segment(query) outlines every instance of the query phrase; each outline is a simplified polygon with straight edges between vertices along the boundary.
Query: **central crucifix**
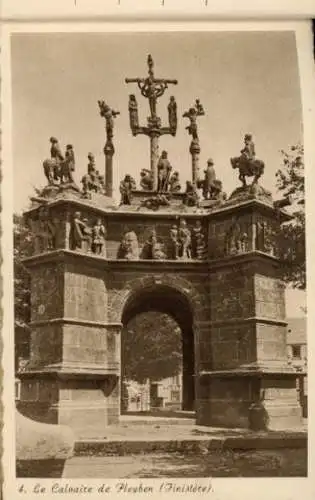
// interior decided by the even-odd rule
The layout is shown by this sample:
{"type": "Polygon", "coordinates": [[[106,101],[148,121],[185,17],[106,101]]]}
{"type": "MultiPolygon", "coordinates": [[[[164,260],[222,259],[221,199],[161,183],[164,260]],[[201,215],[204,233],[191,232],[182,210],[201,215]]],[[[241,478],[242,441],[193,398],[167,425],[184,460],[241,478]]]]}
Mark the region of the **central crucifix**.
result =
{"type": "Polygon", "coordinates": [[[157,99],[163,95],[169,84],[178,84],[177,80],[173,79],[169,79],[155,78],[154,73],[154,63],[151,55],[147,57],[148,71],[148,77],[144,78],[126,78],[125,83],[137,83],[139,89],[142,95],[149,100],[150,111],[150,115],[147,119],[147,126],[139,126],[138,110],[138,106],[136,98],[134,94],[129,95],[129,106],[130,126],[133,135],[143,134],[150,137],[150,157],[153,191],[157,191],[157,167],[159,156],[159,136],[168,134],[175,136],[177,128],[177,105],[174,96],[170,96],[170,101],[168,107],[169,127],[162,127],[161,123],[161,119],[157,114],[157,99]]]}

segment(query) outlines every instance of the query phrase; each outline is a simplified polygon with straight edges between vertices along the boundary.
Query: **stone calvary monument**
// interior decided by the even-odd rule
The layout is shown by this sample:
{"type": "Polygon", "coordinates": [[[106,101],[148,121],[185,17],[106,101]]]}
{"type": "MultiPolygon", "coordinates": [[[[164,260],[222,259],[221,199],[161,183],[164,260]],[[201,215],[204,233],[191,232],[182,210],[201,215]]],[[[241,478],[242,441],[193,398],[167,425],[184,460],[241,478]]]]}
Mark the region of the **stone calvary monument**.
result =
{"type": "Polygon", "coordinates": [[[241,183],[228,198],[215,172],[214,161],[210,160],[200,177],[198,120],[207,116],[199,100],[182,115],[189,120],[188,131],[193,174],[182,191],[175,159],[165,151],[159,154],[159,141],[164,134],[177,135],[177,104],[174,96],[170,97],[168,108],[169,125],[163,127],[158,113],[158,100],[176,80],[155,78],[153,59],[148,56],[148,77],[127,79],[126,83],[135,83],[149,103],[150,112],[146,125],[139,125],[137,97],[131,93],[129,100],[130,127],[133,135],[144,134],[150,138],[151,168],[143,167],[140,173],[140,190],[133,176],[127,174],[120,182],[121,203],[117,205],[112,198],[113,188],[114,126],[119,127],[119,114],[104,101],[99,101],[100,116],[105,119],[105,177],[97,170],[93,154],[89,152],[87,172],[82,179],[82,189],[75,182],[75,147],[69,144],[63,156],[57,138],[51,138],[51,157],[43,162],[48,185],[34,199],[24,218],[34,233],[33,254],[24,261],[31,274],[31,358],[21,374],[21,398],[18,409],[25,415],[41,422],[67,424],[84,436],[84,428],[92,428],[103,437],[105,426],[118,423],[120,414],[121,335],[128,322],[139,313],[153,310],[170,314],[181,326],[183,346],[183,409],[195,410],[197,425],[250,428],[255,416],[260,418],[262,427],[281,429],[301,425],[301,412],[296,395],[296,375],[287,362],[284,287],[281,280],[281,261],[277,237],[281,224],[291,218],[284,210],[286,200],[274,201],[258,180],[263,173],[264,163],[256,158],[253,138],[248,133],[239,156],[231,159],[231,167],[239,169],[241,183]],[[246,177],[253,177],[253,182],[247,186],[246,177]]]}

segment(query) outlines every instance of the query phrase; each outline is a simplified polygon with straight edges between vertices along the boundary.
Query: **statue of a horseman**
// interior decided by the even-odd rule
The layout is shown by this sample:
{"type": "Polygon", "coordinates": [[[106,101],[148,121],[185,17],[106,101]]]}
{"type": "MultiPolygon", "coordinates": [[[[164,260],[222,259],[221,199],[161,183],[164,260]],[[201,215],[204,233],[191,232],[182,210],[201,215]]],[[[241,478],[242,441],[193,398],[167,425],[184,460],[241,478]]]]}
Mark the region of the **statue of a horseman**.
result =
{"type": "Polygon", "coordinates": [[[73,182],[73,172],[75,169],[75,160],[74,153],[72,145],[67,145],[65,155],[64,157],[62,153],[58,141],[55,137],[51,137],[50,140],[51,146],[50,153],[51,157],[43,161],[43,166],[45,175],[50,185],[54,184],[61,183],[73,182]]]}
{"type": "Polygon", "coordinates": [[[244,147],[241,151],[241,155],[238,157],[231,158],[231,164],[233,169],[238,168],[239,170],[239,179],[242,183],[244,188],[247,186],[246,177],[254,177],[251,185],[257,184],[258,180],[262,175],[264,171],[264,162],[256,158],[254,141],[251,134],[246,134],[244,138],[244,147]]]}

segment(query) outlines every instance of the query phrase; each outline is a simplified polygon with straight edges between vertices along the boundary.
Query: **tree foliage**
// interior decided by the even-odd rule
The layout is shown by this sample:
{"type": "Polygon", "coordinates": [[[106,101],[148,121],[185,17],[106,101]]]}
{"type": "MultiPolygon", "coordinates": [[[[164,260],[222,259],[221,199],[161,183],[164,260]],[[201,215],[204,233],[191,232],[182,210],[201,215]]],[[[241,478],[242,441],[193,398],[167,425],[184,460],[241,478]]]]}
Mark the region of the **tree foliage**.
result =
{"type": "Polygon", "coordinates": [[[283,158],[283,167],[276,172],[277,187],[284,197],[290,197],[292,204],[292,212],[293,218],[290,222],[283,224],[280,236],[280,242],[283,266],[283,279],[295,288],[302,289],[306,289],[306,265],[305,242],[305,191],[304,168],[304,150],[302,145],[298,145],[292,146],[289,152],[281,151],[283,158]]]}
{"type": "Polygon", "coordinates": [[[31,254],[32,234],[29,228],[25,224],[22,216],[20,215],[14,214],[13,218],[14,256],[14,304],[15,322],[16,326],[25,327],[30,320],[30,278],[29,273],[21,260],[31,254]]]}
{"type": "Polygon", "coordinates": [[[152,311],[135,316],[128,324],[123,333],[122,344],[122,358],[123,378],[130,380],[134,380],[140,383],[144,383],[146,379],[157,380],[177,375],[180,371],[182,362],[182,345],[181,330],[175,321],[168,315],[152,311]]]}

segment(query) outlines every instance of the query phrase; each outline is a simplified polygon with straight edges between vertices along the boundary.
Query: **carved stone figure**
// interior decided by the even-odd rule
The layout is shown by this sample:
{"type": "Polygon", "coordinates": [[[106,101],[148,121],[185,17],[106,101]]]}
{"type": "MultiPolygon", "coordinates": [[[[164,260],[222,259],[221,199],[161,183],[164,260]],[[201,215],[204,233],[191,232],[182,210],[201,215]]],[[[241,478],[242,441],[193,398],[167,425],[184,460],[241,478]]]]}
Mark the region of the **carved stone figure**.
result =
{"type": "Polygon", "coordinates": [[[186,131],[187,129],[190,136],[191,135],[193,140],[198,140],[199,138],[198,136],[197,119],[198,116],[202,116],[205,114],[203,106],[201,104],[199,99],[196,99],[194,107],[192,107],[187,111],[183,114],[183,117],[187,117],[190,121],[190,124],[186,127],[186,131]]]}
{"type": "Polygon", "coordinates": [[[51,155],[51,159],[53,159],[55,163],[54,164],[54,172],[53,177],[54,175],[54,180],[57,181],[60,179],[60,170],[61,164],[64,160],[64,158],[61,152],[61,151],[58,140],[54,137],[50,138],[51,147],[50,151],[51,155]]]}
{"type": "Polygon", "coordinates": [[[55,137],[51,137],[50,140],[51,145],[50,152],[50,158],[43,161],[44,173],[48,181],[48,184],[52,185],[60,179],[61,163],[65,160],[61,152],[58,141],[55,137]]]}
{"type": "Polygon", "coordinates": [[[120,204],[123,205],[131,205],[132,195],[132,191],[136,188],[134,179],[128,173],[120,183],[120,189],[121,199],[120,204]]]}
{"type": "Polygon", "coordinates": [[[186,188],[185,195],[183,199],[183,204],[189,207],[193,207],[198,205],[198,195],[195,187],[192,183],[191,181],[186,181],[186,188]]]}
{"type": "Polygon", "coordinates": [[[258,221],[256,225],[256,249],[260,251],[272,254],[274,251],[274,234],[272,228],[264,221],[258,221]]]}
{"type": "Polygon", "coordinates": [[[104,100],[99,100],[98,103],[100,111],[100,115],[104,118],[105,118],[106,124],[106,130],[107,140],[110,141],[113,139],[114,123],[114,118],[120,114],[120,112],[112,109],[106,104],[104,100]]]}
{"type": "Polygon", "coordinates": [[[162,153],[157,165],[158,173],[158,192],[167,192],[172,167],[168,159],[168,155],[166,151],[162,151],[162,153]]]}
{"type": "Polygon", "coordinates": [[[169,125],[172,135],[176,135],[177,125],[177,104],[174,96],[170,96],[170,101],[168,105],[168,113],[169,125]]]}
{"type": "Polygon", "coordinates": [[[191,257],[191,232],[187,226],[187,222],[183,219],[180,221],[178,233],[179,247],[179,257],[185,260],[186,259],[190,259],[191,257]]]}
{"type": "Polygon", "coordinates": [[[151,170],[145,169],[143,168],[140,173],[140,186],[141,186],[143,190],[152,190],[153,186],[153,178],[151,170]]]}
{"type": "Polygon", "coordinates": [[[196,259],[201,260],[205,257],[206,245],[206,240],[202,225],[200,220],[197,220],[192,230],[192,257],[196,259]]]}
{"type": "Polygon", "coordinates": [[[70,236],[70,248],[73,250],[81,250],[87,252],[91,250],[92,234],[91,236],[92,231],[88,225],[88,222],[86,218],[82,219],[80,212],[75,212],[72,223],[71,227],[70,236]]]}
{"type": "Polygon", "coordinates": [[[159,193],[157,195],[146,199],[141,202],[141,206],[153,210],[157,210],[162,206],[169,206],[170,202],[167,194],[159,193]]]}
{"type": "Polygon", "coordinates": [[[87,166],[88,174],[90,175],[94,173],[96,169],[95,164],[95,158],[93,154],[92,153],[88,153],[88,168],[87,166]]]}
{"type": "Polygon", "coordinates": [[[169,182],[169,189],[171,193],[173,193],[180,192],[181,188],[179,177],[179,173],[180,172],[176,171],[171,175],[169,182]]]}
{"type": "Polygon", "coordinates": [[[83,188],[82,189],[84,197],[89,198],[91,197],[91,192],[105,194],[105,183],[104,176],[101,176],[98,170],[96,170],[95,159],[93,154],[89,152],[88,157],[87,174],[84,175],[81,180],[83,188]]]}
{"type": "Polygon", "coordinates": [[[73,182],[73,173],[75,169],[75,158],[74,154],[73,147],[72,145],[67,145],[66,148],[65,156],[65,160],[61,162],[60,177],[61,183],[69,183],[73,182]]]}
{"type": "Polygon", "coordinates": [[[242,253],[248,252],[249,250],[249,237],[247,232],[245,231],[243,231],[240,236],[240,248],[242,253]]]}
{"type": "Polygon", "coordinates": [[[157,237],[156,230],[152,229],[151,233],[148,239],[145,243],[143,250],[143,258],[148,259],[158,260],[162,260],[166,258],[166,253],[165,255],[163,243],[160,242],[157,237]]]}
{"type": "Polygon", "coordinates": [[[254,177],[252,185],[258,184],[257,183],[264,171],[265,166],[263,161],[256,158],[254,142],[253,142],[251,134],[246,134],[244,140],[244,147],[241,151],[241,156],[237,157],[231,158],[231,164],[233,169],[238,168],[239,170],[239,179],[242,183],[244,188],[247,186],[246,177],[254,177]]]}
{"type": "Polygon", "coordinates": [[[179,251],[180,243],[178,237],[179,233],[178,229],[176,225],[173,225],[170,230],[170,258],[176,260],[179,258],[179,251]]]}
{"type": "Polygon", "coordinates": [[[232,222],[230,229],[227,234],[226,239],[226,254],[235,254],[247,252],[249,251],[249,238],[248,233],[245,226],[244,228],[244,223],[240,224],[237,220],[232,222]]]}
{"type": "Polygon", "coordinates": [[[136,135],[136,131],[139,127],[138,106],[136,98],[134,94],[129,95],[129,103],[128,110],[129,108],[130,127],[133,134],[134,135],[136,135]]]}
{"type": "Polygon", "coordinates": [[[120,245],[118,252],[117,258],[119,259],[134,260],[138,260],[139,258],[139,252],[138,239],[136,233],[133,231],[128,231],[124,236],[120,245]]]}
{"type": "Polygon", "coordinates": [[[95,224],[92,229],[92,252],[99,255],[104,253],[104,247],[106,232],[105,227],[102,223],[101,219],[99,218],[98,218],[95,223],[95,224]]]}

